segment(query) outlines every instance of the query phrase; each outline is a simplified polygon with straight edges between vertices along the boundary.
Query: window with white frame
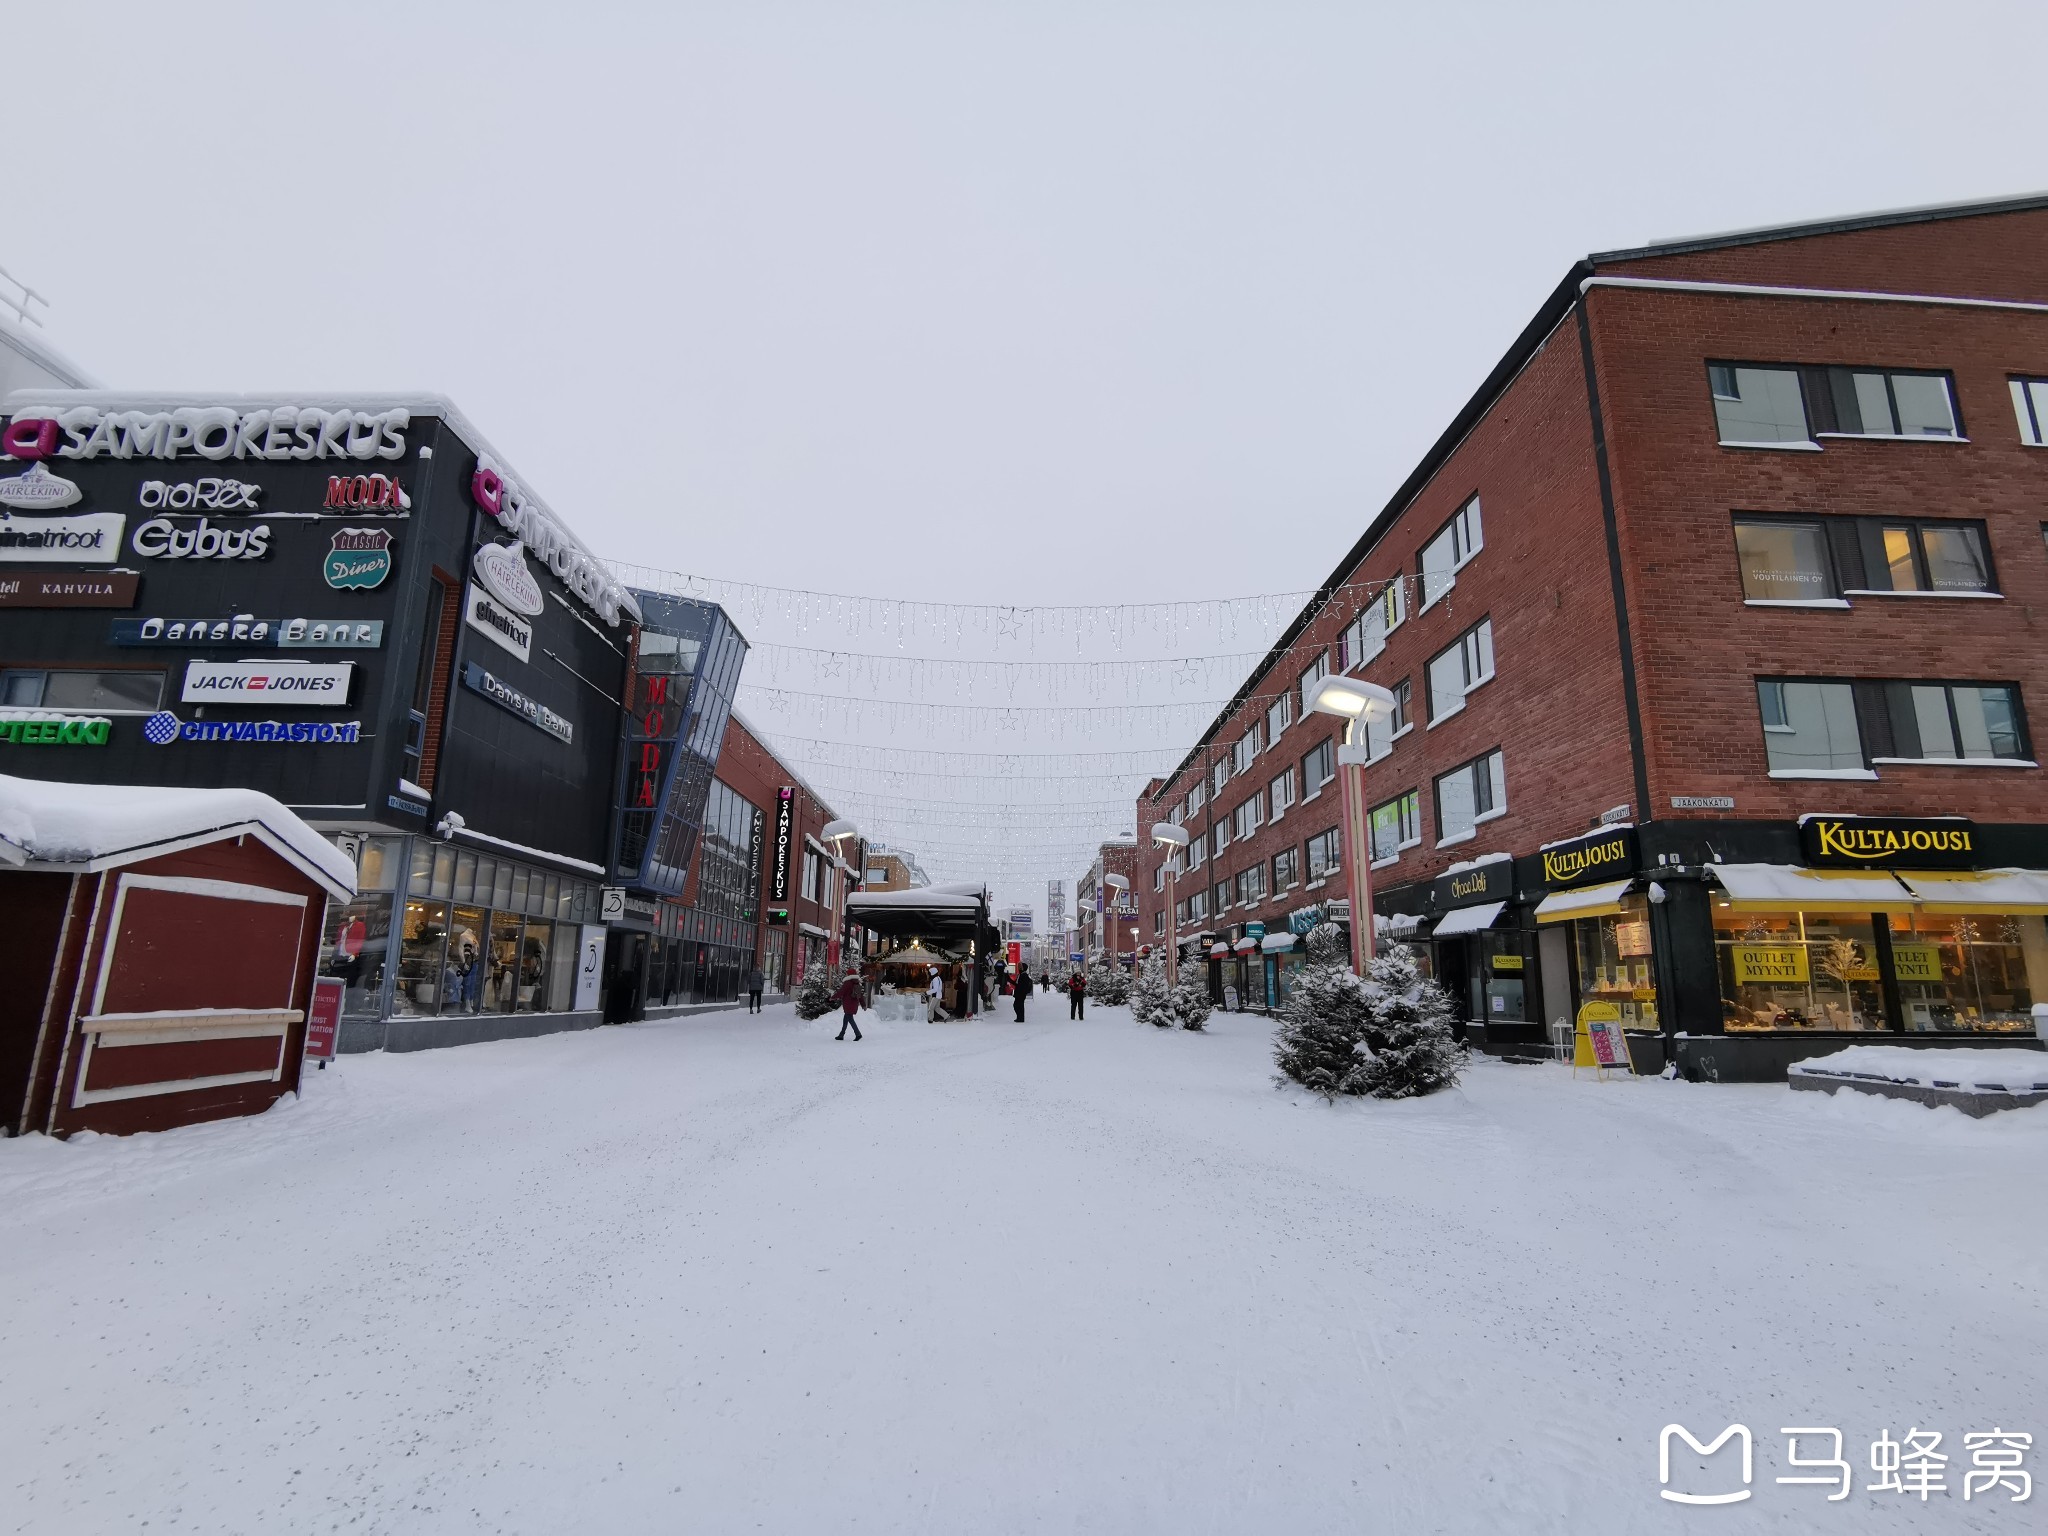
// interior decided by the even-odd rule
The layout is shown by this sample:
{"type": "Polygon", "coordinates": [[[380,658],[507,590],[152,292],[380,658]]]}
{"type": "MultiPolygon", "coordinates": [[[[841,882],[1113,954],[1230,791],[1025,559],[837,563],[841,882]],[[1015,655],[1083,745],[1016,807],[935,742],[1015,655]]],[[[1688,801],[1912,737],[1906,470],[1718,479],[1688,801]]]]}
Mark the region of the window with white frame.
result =
{"type": "Polygon", "coordinates": [[[1231,818],[1225,815],[1215,823],[1212,829],[1214,851],[1219,854],[1231,843],[1231,818]]]}
{"type": "Polygon", "coordinates": [[[1395,699],[1392,711],[1385,717],[1369,719],[1364,722],[1369,759],[1376,761],[1391,752],[1393,743],[1412,728],[1412,680],[1403,677],[1389,688],[1395,699]]]}
{"type": "Polygon", "coordinates": [[[1163,861],[1155,867],[1153,881],[1155,892],[1164,891],[1167,864],[1163,861]]]}
{"type": "Polygon", "coordinates": [[[1189,899],[1188,904],[1190,920],[1199,922],[1208,916],[1208,893],[1204,891],[1197,891],[1189,899]]]}
{"type": "Polygon", "coordinates": [[[1265,814],[1265,791],[1258,791],[1238,806],[1234,814],[1234,828],[1236,838],[1241,841],[1250,837],[1263,825],[1265,814]]]}
{"type": "Polygon", "coordinates": [[[1269,707],[1266,716],[1266,735],[1268,744],[1275,743],[1291,723],[1292,715],[1292,693],[1281,693],[1269,707]]]}
{"type": "Polygon", "coordinates": [[[1503,754],[1496,749],[1435,779],[1438,846],[1472,837],[1478,824],[1505,813],[1506,803],[1503,754]]]}
{"type": "Polygon", "coordinates": [[[1264,901],[1266,896],[1266,876],[1265,865],[1261,862],[1241,871],[1237,877],[1237,893],[1240,904],[1248,906],[1256,905],[1264,901]]]}
{"type": "Polygon", "coordinates": [[[803,854],[800,894],[804,900],[815,902],[819,899],[823,862],[817,851],[807,848],[803,854]]]}
{"type": "Polygon", "coordinates": [[[1234,774],[1242,774],[1249,771],[1261,749],[1260,726],[1255,723],[1236,743],[1233,749],[1232,765],[1234,774]]]}
{"type": "Polygon", "coordinates": [[[1411,790],[1371,808],[1370,815],[1372,856],[1375,863],[1396,859],[1402,850],[1418,845],[1421,841],[1419,791],[1411,790]]]}
{"type": "Polygon", "coordinates": [[[1430,659],[1427,670],[1432,723],[1443,720],[1463,709],[1467,695],[1494,676],[1494,652],[1490,618],[1485,618],[1466,631],[1451,645],[1430,659]]]}
{"type": "Polygon", "coordinates": [[[1300,849],[1289,847],[1276,853],[1272,860],[1272,889],[1276,895],[1300,883],[1300,849]]]}
{"type": "Polygon", "coordinates": [[[1180,802],[1176,802],[1167,812],[1166,819],[1170,824],[1177,826],[1181,825],[1184,815],[1184,807],[1180,802]]]}
{"type": "Polygon", "coordinates": [[[1321,789],[1334,778],[1335,759],[1333,742],[1326,740],[1306,754],[1302,763],[1304,798],[1311,798],[1320,793],[1321,789]]]}
{"type": "Polygon", "coordinates": [[[1300,674],[1299,689],[1303,713],[1307,713],[1310,695],[1315,685],[1330,673],[1330,656],[1326,650],[1317,656],[1310,666],[1300,674]]]}
{"type": "Polygon", "coordinates": [[[1384,650],[1388,635],[1406,618],[1405,580],[1396,576],[1385,585],[1380,594],[1354,620],[1340,638],[1338,649],[1338,671],[1350,671],[1374,659],[1384,650]]]}
{"type": "Polygon", "coordinates": [[[2023,443],[2034,446],[2048,446],[2048,378],[2013,377],[2009,381],[2019,430],[2023,443]]]}
{"type": "Polygon", "coordinates": [[[1273,820],[1277,822],[1295,799],[1294,769],[1290,766],[1269,783],[1269,793],[1273,820]]]}
{"type": "Polygon", "coordinates": [[[1214,763],[1211,774],[1211,796],[1219,795],[1227,786],[1231,773],[1230,764],[1227,758],[1214,763]]]}
{"type": "Polygon", "coordinates": [[[1163,909],[1153,913],[1153,931],[1156,937],[1163,936],[1165,925],[1165,913],[1163,909]]]}
{"type": "Polygon", "coordinates": [[[1231,906],[1234,898],[1235,882],[1233,878],[1227,878],[1216,882],[1213,888],[1213,910],[1219,916],[1231,906]]]}
{"type": "Polygon", "coordinates": [[[1454,586],[1456,573],[1483,548],[1480,502],[1474,494],[1423,548],[1418,561],[1423,609],[1427,610],[1454,586]]]}
{"type": "Polygon", "coordinates": [[[1206,859],[1207,837],[1197,836],[1192,839],[1185,850],[1187,857],[1184,872],[1190,872],[1200,868],[1206,859]]]}
{"type": "Polygon", "coordinates": [[[1324,879],[1337,872],[1341,864],[1339,829],[1332,828],[1308,839],[1306,844],[1308,877],[1312,881],[1324,879]]]}
{"type": "Polygon", "coordinates": [[[1186,817],[1191,818],[1200,811],[1206,801],[1206,781],[1198,779],[1188,791],[1185,802],[1186,817]]]}

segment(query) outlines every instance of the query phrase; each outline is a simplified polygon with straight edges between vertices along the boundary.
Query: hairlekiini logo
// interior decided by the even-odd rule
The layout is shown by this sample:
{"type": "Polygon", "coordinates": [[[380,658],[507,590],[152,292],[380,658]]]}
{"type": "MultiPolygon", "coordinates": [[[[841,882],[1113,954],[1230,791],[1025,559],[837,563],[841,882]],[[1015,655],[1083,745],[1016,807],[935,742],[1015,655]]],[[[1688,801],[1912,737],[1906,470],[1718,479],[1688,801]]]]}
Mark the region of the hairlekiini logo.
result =
{"type": "Polygon", "coordinates": [[[73,504],[81,499],[81,489],[70,480],[51,474],[41,462],[34,462],[24,474],[0,481],[0,504],[31,511],[53,509],[73,504]]]}
{"type": "Polygon", "coordinates": [[[539,617],[546,609],[541,587],[524,562],[524,542],[516,541],[509,545],[486,543],[478,547],[473,557],[473,571],[487,590],[512,612],[529,617],[539,617]]]}
{"type": "Polygon", "coordinates": [[[370,589],[381,585],[392,569],[391,535],[387,530],[374,528],[343,528],[333,533],[330,551],[323,562],[323,574],[328,586],[338,589],[370,589]]]}

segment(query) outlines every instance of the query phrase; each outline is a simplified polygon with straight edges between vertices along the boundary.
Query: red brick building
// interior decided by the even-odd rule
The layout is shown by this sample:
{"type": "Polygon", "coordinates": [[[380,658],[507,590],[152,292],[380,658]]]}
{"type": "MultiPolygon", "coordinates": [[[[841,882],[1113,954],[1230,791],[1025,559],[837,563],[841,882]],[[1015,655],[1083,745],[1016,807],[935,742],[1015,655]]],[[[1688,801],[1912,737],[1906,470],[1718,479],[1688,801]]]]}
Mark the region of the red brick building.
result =
{"type": "Polygon", "coordinates": [[[1102,952],[1131,955],[1135,949],[1129,929],[1141,926],[1136,905],[1140,878],[1138,849],[1125,837],[1101,843],[1096,858],[1076,882],[1078,947],[1091,961],[1102,952]],[[1126,890],[1105,884],[1104,876],[1114,874],[1129,882],[1126,890]],[[1098,889],[1101,893],[1100,912],[1097,901],[1098,889]]]}
{"type": "Polygon", "coordinates": [[[2036,626],[2048,612],[2048,265],[2048,198],[2027,198],[1748,232],[1593,256],[1577,264],[1174,775],[1140,798],[1140,826],[1174,818],[1193,835],[1169,916],[1160,851],[1145,839],[1142,926],[1217,955],[1217,979],[1255,1000],[1285,993],[1289,918],[1301,927],[1343,892],[1333,760],[1338,722],[1300,715],[1304,684],[1328,668],[1394,689],[1403,708],[1370,738],[1374,894],[1384,933],[1417,940],[1483,1039],[1534,1039],[1590,1006],[1638,1032],[1637,1053],[1703,1076],[1779,1076],[1790,1061],[1856,1040],[2019,1039],[2048,981],[2048,807],[2027,713],[2048,691],[2036,626]]]}

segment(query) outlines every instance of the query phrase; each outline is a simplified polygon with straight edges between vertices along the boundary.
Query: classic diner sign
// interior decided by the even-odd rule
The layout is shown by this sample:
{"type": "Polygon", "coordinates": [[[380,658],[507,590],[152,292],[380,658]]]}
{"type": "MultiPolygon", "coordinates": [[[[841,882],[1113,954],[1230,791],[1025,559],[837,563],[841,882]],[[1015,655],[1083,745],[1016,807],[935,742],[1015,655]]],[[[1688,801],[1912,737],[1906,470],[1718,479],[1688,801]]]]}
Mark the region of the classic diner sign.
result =
{"type": "Polygon", "coordinates": [[[1603,829],[1580,838],[1550,846],[1541,851],[1541,873],[1544,886],[1552,891],[1621,880],[1633,874],[1638,863],[1636,833],[1632,827],[1603,829]]]}
{"type": "Polygon", "coordinates": [[[1954,817],[1874,817],[1810,814],[1801,818],[1800,829],[1803,854],[1809,866],[1820,868],[1902,868],[1967,870],[1977,868],[1977,832],[1972,820],[1954,817]]]}

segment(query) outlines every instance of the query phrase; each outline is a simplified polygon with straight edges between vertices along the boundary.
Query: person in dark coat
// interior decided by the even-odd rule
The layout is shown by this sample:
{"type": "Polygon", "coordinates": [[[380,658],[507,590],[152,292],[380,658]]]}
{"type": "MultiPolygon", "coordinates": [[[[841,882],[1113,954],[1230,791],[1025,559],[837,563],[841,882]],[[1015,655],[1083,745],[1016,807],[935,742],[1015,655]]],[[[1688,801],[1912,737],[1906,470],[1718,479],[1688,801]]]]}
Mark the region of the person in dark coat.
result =
{"type": "Polygon", "coordinates": [[[749,1000],[749,1013],[758,1013],[762,1011],[762,999],[765,982],[763,973],[758,966],[749,968],[745,977],[745,984],[749,1000]]]}
{"type": "Polygon", "coordinates": [[[1070,996],[1070,1019],[1083,1019],[1085,1015],[1084,1005],[1086,992],[1086,977],[1078,968],[1070,976],[1066,985],[1070,996]]]}
{"type": "Polygon", "coordinates": [[[844,1041],[847,1028],[852,1027],[856,1043],[863,1038],[855,1017],[863,1002],[863,994],[859,975],[849,972],[835,995],[843,1010],[843,1020],[840,1032],[835,1038],[844,1041]]]}
{"type": "Polygon", "coordinates": [[[1033,988],[1033,983],[1027,968],[1020,966],[1013,991],[1016,1022],[1026,1022],[1026,1001],[1033,988]]]}

